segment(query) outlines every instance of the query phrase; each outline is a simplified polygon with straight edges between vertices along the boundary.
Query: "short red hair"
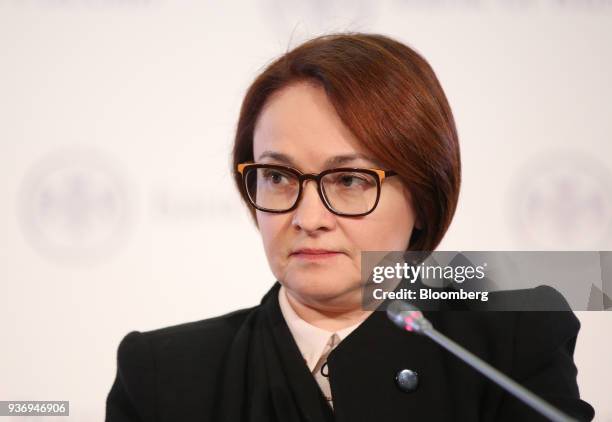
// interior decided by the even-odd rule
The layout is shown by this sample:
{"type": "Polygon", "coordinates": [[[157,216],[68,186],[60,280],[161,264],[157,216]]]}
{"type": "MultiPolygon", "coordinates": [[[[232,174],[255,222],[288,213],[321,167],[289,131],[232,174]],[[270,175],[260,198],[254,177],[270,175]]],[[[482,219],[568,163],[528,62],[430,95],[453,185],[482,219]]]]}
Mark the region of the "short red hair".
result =
{"type": "MultiPolygon", "coordinates": [[[[238,163],[253,160],[253,134],[258,117],[270,95],[292,83],[305,80],[314,81],[323,86],[339,117],[373,158],[389,169],[396,171],[411,193],[417,219],[422,227],[414,230],[409,243],[409,250],[434,250],[442,239],[448,228],[455,212],[460,189],[461,171],[458,137],[452,112],[442,88],[433,70],[424,58],[411,48],[389,37],[377,34],[351,33],[340,33],[319,36],[302,44],[273,61],[255,80],[249,88],[243,101],[237,126],[232,155],[232,166],[234,173],[238,163]]],[[[235,182],[255,221],[255,212],[244,195],[238,174],[235,182]]]]}

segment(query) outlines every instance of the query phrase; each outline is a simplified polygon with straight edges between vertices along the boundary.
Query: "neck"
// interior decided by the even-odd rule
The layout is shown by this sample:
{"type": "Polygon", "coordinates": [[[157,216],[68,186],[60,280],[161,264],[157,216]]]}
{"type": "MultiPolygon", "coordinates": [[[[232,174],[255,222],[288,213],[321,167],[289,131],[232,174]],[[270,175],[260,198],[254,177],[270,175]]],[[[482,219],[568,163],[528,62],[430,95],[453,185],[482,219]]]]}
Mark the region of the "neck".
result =
{"type": "Polygon", "coordinates": [[[334,332],[359,323],[366,319],[372,312],[364,310],[358,305],[340,309],[335,309],[330,306],[326,306],[307,303],[297,299],[288,289],[284,289],[289,303],[298,316],[310,324],[327,331],[334,332]]]}

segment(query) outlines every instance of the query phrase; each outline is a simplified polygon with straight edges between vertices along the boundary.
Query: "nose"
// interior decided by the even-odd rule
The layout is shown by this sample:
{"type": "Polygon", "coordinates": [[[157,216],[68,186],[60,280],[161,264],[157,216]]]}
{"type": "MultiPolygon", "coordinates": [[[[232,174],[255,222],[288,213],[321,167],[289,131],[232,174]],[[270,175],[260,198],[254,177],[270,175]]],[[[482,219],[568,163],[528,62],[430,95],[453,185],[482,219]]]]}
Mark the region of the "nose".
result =
{"type": "Polygon", "coordinates": [[[318,230],[330,230],[335,226],[336,220],[336,216],[327,209],[318,193],[316,181],[308,179],[304,181],[302,194],[299,202],[293,214],[292,225],[297,229],[301,229],[307,232],[314,232],[318,230]]]}

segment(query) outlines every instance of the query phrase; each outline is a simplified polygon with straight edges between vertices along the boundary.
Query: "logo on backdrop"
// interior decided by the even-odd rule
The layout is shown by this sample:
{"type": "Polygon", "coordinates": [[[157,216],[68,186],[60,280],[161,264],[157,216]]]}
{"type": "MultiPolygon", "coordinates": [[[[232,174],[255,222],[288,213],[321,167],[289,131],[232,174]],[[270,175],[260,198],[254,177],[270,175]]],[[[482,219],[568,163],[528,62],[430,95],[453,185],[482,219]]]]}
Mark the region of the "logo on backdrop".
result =
{"type": "Polygon", "coordinates": [[[540,155],[536,156],[521,169],[511,192],[506,208],[511,213],[512,229],[521,245],[525,247],[572,250],[581,249],[606,249],[612,240],[612,176],[609,169],[598,159],[579,151],[547,151],[540,155]]]}
{"type": "Polygon", "coordinates": [[[19,217],[24,234],[31,245],[43,255],[72,264],[89,264],[112,255],[121,245],[127,230],[130,205],[127,192],[126,181],[114,158],[100,151],[79,149],[66,149],[53,152],[34,164],[23,180],[19,194],[19,217]]]}

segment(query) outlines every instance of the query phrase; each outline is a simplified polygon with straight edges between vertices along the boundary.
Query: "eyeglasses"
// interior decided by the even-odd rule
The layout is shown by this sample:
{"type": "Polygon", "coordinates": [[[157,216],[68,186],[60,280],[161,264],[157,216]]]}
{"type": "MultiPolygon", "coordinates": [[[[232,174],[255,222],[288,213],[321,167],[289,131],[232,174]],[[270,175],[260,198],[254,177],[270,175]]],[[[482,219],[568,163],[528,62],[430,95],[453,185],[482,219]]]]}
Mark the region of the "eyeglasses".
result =
{"type": "Polygon", "coordinates": [[[354,217],[367,215],[375,209],[379,201],[382,181],[387,178],[398,174],[394,171],[369,168],[341,168],[329,169],[317,174],[305,174],[294,168],[282,165],[245,162],[237,165],[237,174],[242,180],[243,190],[252,206],[261,211],[273,213],[284,213],[294,210],[298,205],[303,189],[303,182],[308,179],[316,181],[319,195],[323,203],[329,211],[339,216],[349,216],[354,217]]]}

